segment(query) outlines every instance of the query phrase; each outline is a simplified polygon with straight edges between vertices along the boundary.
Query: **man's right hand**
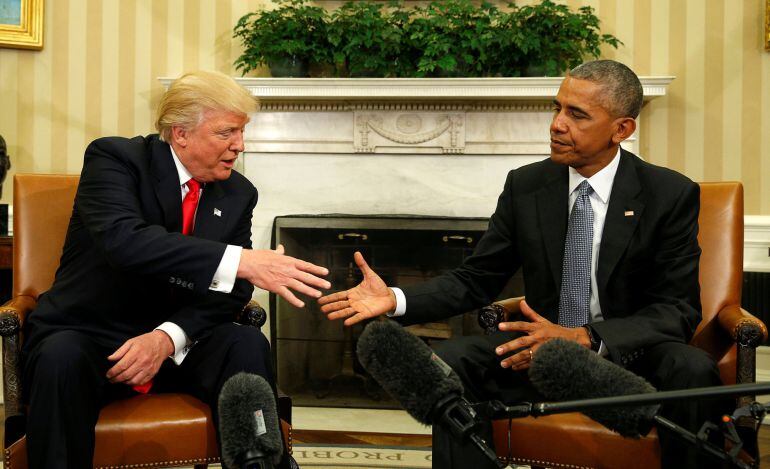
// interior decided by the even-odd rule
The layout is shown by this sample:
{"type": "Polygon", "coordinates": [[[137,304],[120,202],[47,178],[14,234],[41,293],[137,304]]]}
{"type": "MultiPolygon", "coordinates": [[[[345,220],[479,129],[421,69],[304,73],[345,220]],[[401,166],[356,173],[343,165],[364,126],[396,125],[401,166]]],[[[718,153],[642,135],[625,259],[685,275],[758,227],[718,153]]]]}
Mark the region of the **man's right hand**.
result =
{"type": "Polygon", "coordinates": [[[394,294],[374,271],[367,264],[360,252],[354,252],[354,259],[364,277],[362,282],[354,288],[322,297],[318,301],[322,306],[321,311],[325,313],[329,319],[335,319],[348,318],[343,322],[347,327],[367,319],[388,313],[396,309],[396,299],[394,294]]]}
{"type": "Polygon", "coordinates": [[[302,308],[305,304],[295,296],[291,290],[316,298],[321,297],[321,292],[312,287],[324,289],[329,289],[332,285],[327,281],[317,276],[328,276],[328,269],[285,255],[283,245],[279,245],[276,250],[259,250],[243,249],[236,277],[246,279],[255,286],[279,295],[295,307],[302,308]]]}

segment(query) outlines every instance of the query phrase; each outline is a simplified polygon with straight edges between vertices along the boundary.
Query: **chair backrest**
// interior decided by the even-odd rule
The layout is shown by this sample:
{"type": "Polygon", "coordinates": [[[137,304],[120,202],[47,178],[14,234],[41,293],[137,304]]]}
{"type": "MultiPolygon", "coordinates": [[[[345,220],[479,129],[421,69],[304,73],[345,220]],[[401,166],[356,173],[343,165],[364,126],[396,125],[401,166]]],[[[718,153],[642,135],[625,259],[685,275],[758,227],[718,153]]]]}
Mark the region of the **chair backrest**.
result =
{"type": "Polygon", "coordinates": [[[60,259],[69,221],[71,216],[79,176],[72,175],[15,174],[14,179],[14,205],[13,226],[14,230],[13,273],[13,297],[22,295],[36,298],[51,287],[60,259]]]}
{"type": "Polygon", "coordinates": [[[702,251],[700,262],[700,276],[702,311],[703,318],[694,338],[693,343],[707,350],[719,363],[723,381],[727,384],[735,382],[735,347],[718,326],[716,322],[716,314],[727,306],[740,306],[742,285],[744,220],[743,215],[743,188],[740,182],[715,182],[713,183],[700,183],[701,193],[700,198],[699,233],[698,238],[702,251]]]}

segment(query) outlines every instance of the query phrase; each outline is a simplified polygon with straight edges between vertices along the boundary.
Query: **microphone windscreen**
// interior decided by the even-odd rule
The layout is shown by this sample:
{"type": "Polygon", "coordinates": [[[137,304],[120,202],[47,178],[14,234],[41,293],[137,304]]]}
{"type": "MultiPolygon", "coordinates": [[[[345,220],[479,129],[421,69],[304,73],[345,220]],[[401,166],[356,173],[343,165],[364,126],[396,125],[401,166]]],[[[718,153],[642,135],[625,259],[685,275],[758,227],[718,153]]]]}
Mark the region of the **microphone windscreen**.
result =
{"type": "MultiPolygon", "coordinates": [[[[536,350],[528,372],[530,380],[535,389],[548,399],[558,402],[563,401],[608,397],[656,392],[655,388],[642,378],[602,357],[575,342],[562,339],[554,339],[546,342],[536,350]]],[[[624,436],[637,438],[648,432],[652,424],[652,419],[657,410],[658,405],[604,408],[584,412],[592,419],[624,436]]]]}
{"type": "Polygon", "coordinates": [[[436,416],[432,415],[434,408],[439,401],[451,395],[461,396],[464,389],[459,378],[425,343],[393,321],[374,321],[367,325],[358,341],[357,354],[362,365],[373,378],[416,420],[426,425],[431,425],[436,416]]]}
{"type": "Polygon", "coordinates": [[[274,394],[268,382],[260,376],[247,373],[238,373],[227,380],[223,386],[218,400],[220,436],[223,461],[226,467],[241,467],[244,458],[259,452],[263,453],[272,460],[277,460],[282,453],[283,448],[274,394]]]}

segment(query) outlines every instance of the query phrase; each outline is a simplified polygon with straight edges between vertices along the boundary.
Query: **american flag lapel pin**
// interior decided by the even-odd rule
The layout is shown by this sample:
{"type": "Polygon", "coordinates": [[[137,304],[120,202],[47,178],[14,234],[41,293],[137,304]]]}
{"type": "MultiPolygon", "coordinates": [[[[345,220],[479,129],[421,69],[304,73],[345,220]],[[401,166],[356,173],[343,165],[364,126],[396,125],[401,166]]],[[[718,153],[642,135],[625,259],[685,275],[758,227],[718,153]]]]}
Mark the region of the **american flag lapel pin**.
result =
{"type": "Polygon", "coordinates": [[[214,208],[213,213],[215,216],[220,217],[221,217],[222,213],[218,208],[214,208]]]}
{"type": "Polygon", "coordinates": [[[629,211],[625,211],[624,214],[625,217],[630,217],[634,216],[634,211],[632,210],[627,210],[629,211]]]}

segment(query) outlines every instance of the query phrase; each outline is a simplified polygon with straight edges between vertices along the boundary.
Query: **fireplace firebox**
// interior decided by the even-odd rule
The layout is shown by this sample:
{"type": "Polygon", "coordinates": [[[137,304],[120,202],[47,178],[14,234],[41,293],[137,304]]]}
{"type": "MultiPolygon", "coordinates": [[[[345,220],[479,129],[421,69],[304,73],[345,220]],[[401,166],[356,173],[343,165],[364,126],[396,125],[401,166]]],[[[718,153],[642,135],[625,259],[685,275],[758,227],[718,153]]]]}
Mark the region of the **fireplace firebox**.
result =
{"type": "MultiPolygon", "coordinates": [[[[489,219],[398,215],[380,216],[331,214],[327,215],[293,215],[276,217],[273,224],[272,247],[283,244],[288,254],[330,268],[329,278],[334,291],[350,288],[361,282],[361,275],[353,260],[353,253],[360,250],[369,264],[389,286],[401,287],[427,280],[459,265],[473,250],[488,224],[489,219]]],[[[361,367],[355,355],[356,342],[365,324],[345,328],[341,321],[328,321],[314,299],[304,298],[306,305],[302,311],[275,295],[270,295],[271,339],[278,384],[281,389],[291,395],[295,404],[302,406],[386,408],[399,408],[361,367]]],[[[483,333],[476,320],[476,315],[469,312],[443,322],[409,327],[410,331],[421,337],[429,344],[451,337],[483,333]]],[[[523,294],[523,282],[517,274],[501,294],[501,298],[523,294]]]]}

